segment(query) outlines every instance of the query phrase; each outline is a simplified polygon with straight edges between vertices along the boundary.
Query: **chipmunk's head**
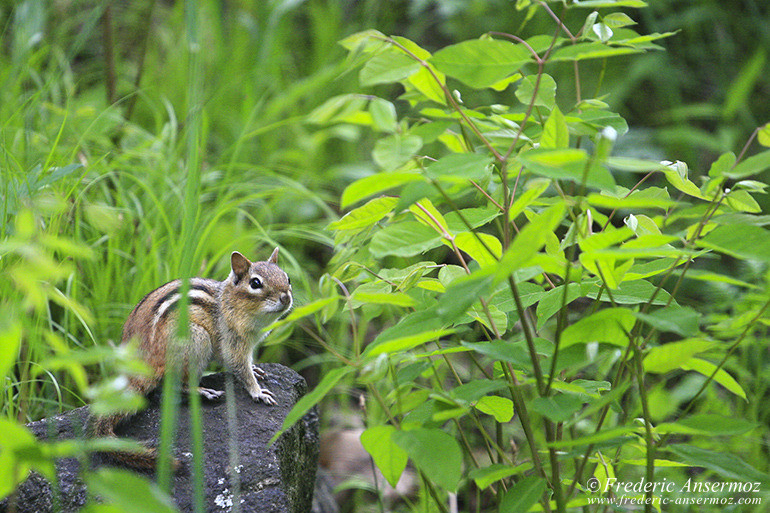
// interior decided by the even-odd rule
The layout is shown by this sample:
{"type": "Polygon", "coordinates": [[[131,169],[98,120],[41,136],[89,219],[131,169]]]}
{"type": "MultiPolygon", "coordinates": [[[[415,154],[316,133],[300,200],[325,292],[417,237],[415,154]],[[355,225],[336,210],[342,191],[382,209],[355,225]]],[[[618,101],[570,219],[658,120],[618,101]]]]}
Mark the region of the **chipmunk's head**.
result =
{"type": "Polygon", "coordinates": [[[270,257],[265,261],[252,262],[238,252],[231,253],[231,271],[225,291],[231,295],[233,304],[245,314],[253,318],[260,325],[262,318],[271,322],[289,311],[293,303],[292,288],[289,276],[277,264],[279,248],[275,248],[270,257]]]}

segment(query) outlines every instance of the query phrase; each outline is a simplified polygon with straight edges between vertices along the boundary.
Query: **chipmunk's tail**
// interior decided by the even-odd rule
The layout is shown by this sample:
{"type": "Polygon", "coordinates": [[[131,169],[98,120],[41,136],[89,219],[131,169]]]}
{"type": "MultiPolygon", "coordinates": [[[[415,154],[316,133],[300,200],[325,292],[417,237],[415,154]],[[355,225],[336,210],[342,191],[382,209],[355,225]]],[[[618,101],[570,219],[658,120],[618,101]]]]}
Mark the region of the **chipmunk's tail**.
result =
{"type": "MultiPolygon", "coordinates": [[[[140,442],[142,447],[136,451],[107,451],[103,453],[116,462],[135,469],[146,470],[152,470],[156,467],[158,456],[156,448],[150,446],[144,442],[140,442]]],[[[92,432],[94,437],[99,438],[117,438],[114,429],[123,420],[133,415],[133,413],[127,412],[122,412],[109,415],[94,417],[92,424],[92,432]]],[[[176,468],[176,461],[174,465],[176,468]]]]}

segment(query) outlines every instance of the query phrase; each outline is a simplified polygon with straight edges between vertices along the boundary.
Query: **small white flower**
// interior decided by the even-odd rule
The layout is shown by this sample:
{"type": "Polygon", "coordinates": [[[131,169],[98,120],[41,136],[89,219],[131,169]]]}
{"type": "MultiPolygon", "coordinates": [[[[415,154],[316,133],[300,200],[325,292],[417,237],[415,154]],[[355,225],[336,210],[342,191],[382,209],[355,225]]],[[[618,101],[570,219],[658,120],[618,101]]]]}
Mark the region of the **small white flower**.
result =
{"type": "Polygon", "coordinates": [[[678,160],[674,162],[664,160],[659,163],[677,172],[682,179],[687,179],[688,173],[688,168],[687,164],[683,162],[678,160]]]}
{"type": "Polygon", "coordinates": [[[601,137],[613,142],[616,140],[618,135],[617,130],[610,126],[606,126],[601,132],[601,137]]]}

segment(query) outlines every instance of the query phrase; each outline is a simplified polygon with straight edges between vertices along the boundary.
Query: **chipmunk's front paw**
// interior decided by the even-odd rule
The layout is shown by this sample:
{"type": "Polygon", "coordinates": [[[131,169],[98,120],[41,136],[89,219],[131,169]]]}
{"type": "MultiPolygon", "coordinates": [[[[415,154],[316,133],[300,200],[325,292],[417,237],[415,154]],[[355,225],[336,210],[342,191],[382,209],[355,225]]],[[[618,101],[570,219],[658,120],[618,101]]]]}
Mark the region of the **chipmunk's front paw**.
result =
{"type": "Polygon", "coordinates": [[[261,388],[256,392],[251,394],[253,399],[258,402],[263,402],[268,405],[276,405],[277,402],[272,392],[265,388],[261,388]]]}
{"type": "Polygon", "coordinates": [[[259,367],[255,366],[257,365],[252,365],[252,370],[256,377],[259,378],[264,378],[268,375],[267,374],[264,370],[259,367]]]}

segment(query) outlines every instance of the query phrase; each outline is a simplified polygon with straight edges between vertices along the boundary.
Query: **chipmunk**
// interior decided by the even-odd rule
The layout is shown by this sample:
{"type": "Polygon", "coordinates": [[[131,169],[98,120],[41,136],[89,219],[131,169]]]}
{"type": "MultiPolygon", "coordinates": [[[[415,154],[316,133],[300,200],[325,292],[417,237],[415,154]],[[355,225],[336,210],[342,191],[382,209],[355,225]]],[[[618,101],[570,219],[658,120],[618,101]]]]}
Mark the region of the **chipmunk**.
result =
{"type": "MultiPolygon", "coordinates": [[[[129,388],[145,396],[159,385],[168,366],[176,365],[184,384],[188,382],[188,372],[194,372],[198,379],[214,357],[238,378],[255,401],[273,405],[277,403],[272,392],[260,386],[257,377],[264,378],[265,372],[253,365],[253,349],[267,335],[261,331],[291,309],[293,301],[290,277],[277,265],[278,251],[277,247],[266,262],[252,262],[236,251],[231,256],[231,274],[223,281],[193,277],[189,283],[189,339],[185,341],[174,340],[176,336],[177,307],[180,297],[181,280],[174,280],[147,294],[133,309],[123,327],[121,345],[137,339],[139,353],[152,370],[150,376],[129,376],[129,388]]],[[[153,468],[157,458],[155,449],[149,447],[141,453],[109,453],[114,459],[136,468],[153,468]]],[[[115,437],[114,430],[118,423],[134,413],[126,412],[95,418],[92,428],[96,437],[115,437]]],[[[195,391],[211,401],[220,398],[225,392],[199,387],[195,391]]]]}

